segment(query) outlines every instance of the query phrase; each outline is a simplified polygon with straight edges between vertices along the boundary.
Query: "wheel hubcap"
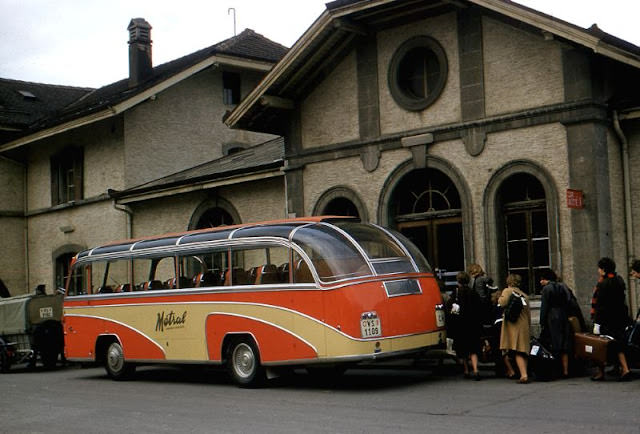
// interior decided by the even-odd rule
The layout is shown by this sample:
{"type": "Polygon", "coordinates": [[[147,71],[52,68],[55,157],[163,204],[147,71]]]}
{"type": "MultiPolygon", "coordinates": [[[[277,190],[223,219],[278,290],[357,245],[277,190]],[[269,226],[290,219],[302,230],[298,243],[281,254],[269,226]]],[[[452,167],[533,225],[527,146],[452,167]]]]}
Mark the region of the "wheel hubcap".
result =
{"type": "Polygon", "coordinates": [[[244,378],[251,376],[255,368],[255,357],[253,351],[249,345],[242,343],[237,346],[234,350],[233,355],[233,363],[234,369],[237,375],[244,378]]]}
{"type": "Polygon", "coordinates": [[[124,364],[124,359],[121,347],[117,344],[112,344],[109,349],[107,356],[107,362],[110,369],[115,372],[121,370],[124,364]]]}

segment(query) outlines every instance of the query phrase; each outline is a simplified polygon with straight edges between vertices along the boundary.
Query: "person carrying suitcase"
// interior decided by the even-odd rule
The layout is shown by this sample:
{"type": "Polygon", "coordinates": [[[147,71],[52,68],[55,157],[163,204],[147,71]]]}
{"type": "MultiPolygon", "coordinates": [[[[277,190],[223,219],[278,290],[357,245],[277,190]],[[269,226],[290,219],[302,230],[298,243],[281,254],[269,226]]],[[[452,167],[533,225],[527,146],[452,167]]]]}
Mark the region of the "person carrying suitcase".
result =
{"type": "MultiPolygon", "coordinates": [[[[611,258],[603,257],[597,262],[599,278],[593,293],[591,313],[594,325],[594,334],[601,334],[610,336],[615,339],[608,344],[608,353],[616,355],[621,368],[619,381],[631,381],[631,375],[624,352],[623,341],[625,328],[631,322],[625,302],[625,294],[626,288],[624,280],[615,272],[616,264],[611,258]]],[[[590,378],[594,381],[602,381],[605,377],[605,364],[599,364],[597,373],[590,378]]]]}

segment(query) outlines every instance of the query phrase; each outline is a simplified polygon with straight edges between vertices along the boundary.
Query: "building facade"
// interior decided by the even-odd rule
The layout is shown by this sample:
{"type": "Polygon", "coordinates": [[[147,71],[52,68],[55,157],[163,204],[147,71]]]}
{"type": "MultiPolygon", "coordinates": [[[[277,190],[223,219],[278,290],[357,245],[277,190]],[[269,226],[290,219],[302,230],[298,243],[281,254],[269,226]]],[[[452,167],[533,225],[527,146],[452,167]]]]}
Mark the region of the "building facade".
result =
{"type": "MultiPolygon", "coordinates": [[[[0,228],[8,254],[0,256],[0,277],[13,295],[29,292],[38,284],[46,284],[49,293],[63,286],[70,258],[79,251],[107,241],[188,229],[207,222],[197,220],[217,203],[230,204],[224,198],[234,196],[234,189],[200,190],[155,202],[120,204],[115,199],[118,193],[216,160],[242,159],[244,149],[274,139],[274,135],[229,129],[222,122],[225,112],[231,109],[250,91],[287,49],[250,30],[217,44],[168,63],[153,68],[151,56],[151,26],[144,19],[133,19],[129,26],[130,77],[98,89],[68,88],[8,80],[0,83],[2,103],[8,110],[32,102],[25,110],[33,115],[23,122],[3,122],[0,149],[0,176],[3,182],[0,194],[0,228]],[[20,98],[29,94],[30,102],[20,98]]],[[[230,177],[236,180],[251,162],[245,162],[230,177]]],[[[272,216],[271,210],[264,210],[263,220],[272,216]]]]}
{"type": "MultiPolygon", "coordinates": [[[[586,312],[597,275],[596,264],[601,255],[613,257],[624,276],[640,245],[640,234],[632,229],[640,213],[639,182],[630,173],[640,158],[640,89],[634,85],[639,79],[640,49],[595,28],[584,29],[504,0],[333,0],[289,52],[251,31],[156,68],[134,59],[129,79],[87,93],[58,113],[46,116],[0,146],[4,186],[0,222],[16,254],[2,258],[2,278],[9,287],[31,288],[40,282],[60,286],[66,260],[78,250],[113,240],[217,225],[310,215],[350,215],[399,230],[419,246],[444,281],[474,263],[480,263],[501,287],[508,273],[520,273],[533,300],[540,291],[538,276],[543,269],[555,269],[574,290],[586,312]]],[[[145,21],[130,23],[130,46],[151,54],[138,37],[144,35],[145,21]]],[[[637,309],[638,290],[633,282],[628,293],[630,309],[637,309]]]]}
{"type": "MultiPolygon", "coordinates": [[[[624,274],[640,240],[633,228],[639,206],[633,197],[640,187],[629,171],[638,157],[638,88],[640,49],[592,27],[586,30],[507,1],[367,1],[339,0],[328,4],[325,12],[248,97],[226,119],[227,125],[283,135],[285,143],[287,194],[290,214],[300,215],[347,212],[403,232],[423,250],[434,267],[449,274],[466,268],[470,263],[480,263],[502,286],[508,273],[522,274],[525,288],[533,297],[540,292],[539,275],[543,269],[555,269],[574,290],[586,311],[597,276],[597,260],[602,256],[613,257],[624,274]],[[281,103],[270,108],[257,103],[266,96],[281,103]]],[[[629,305],[637,309],[636,283],[629,292],[629,305]]]]}

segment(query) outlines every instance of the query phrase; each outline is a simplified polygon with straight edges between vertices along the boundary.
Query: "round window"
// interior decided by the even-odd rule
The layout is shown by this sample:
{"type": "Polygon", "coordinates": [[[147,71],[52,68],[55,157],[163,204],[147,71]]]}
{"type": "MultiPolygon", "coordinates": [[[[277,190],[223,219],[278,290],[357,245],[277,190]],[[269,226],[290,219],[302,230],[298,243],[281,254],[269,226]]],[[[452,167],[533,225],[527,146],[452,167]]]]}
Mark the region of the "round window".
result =
{"type": "Polygon", "coordinates": [[[407,110],[416,111],[422,110],[431,105],[443,90],[448,71],[446,55],[439,43],[432,38],[425,36],[418,36],[405,42],[397,49],[392,58],[389,69],[389,88],[396,103],[407,110]]]}

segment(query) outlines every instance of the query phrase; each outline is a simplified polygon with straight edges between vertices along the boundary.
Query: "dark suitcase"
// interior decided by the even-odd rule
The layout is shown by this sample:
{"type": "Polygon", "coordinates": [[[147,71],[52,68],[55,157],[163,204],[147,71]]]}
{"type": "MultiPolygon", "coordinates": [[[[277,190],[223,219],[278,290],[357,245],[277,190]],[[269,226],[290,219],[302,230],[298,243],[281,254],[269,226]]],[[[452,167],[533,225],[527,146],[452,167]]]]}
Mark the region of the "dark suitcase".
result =
{"type": "Polygon", "coordinates": [[[574,340],[575,357],[581,359],[591,360],[600,364],[605,364],[607,361],[607,345],[614,339],[609,336],[601,335],[596,335],[589,333],[575,333],[574,340]]]}
{"type": "Polygon", "coordinates": [[[556,377],[559,373],[557,360],[550,351],[543,346],[538,339],[531,337],[531,344],[529,356],[529,365],[537,380],[547,381],[556,377]]]}

